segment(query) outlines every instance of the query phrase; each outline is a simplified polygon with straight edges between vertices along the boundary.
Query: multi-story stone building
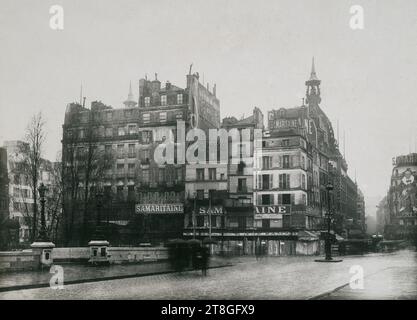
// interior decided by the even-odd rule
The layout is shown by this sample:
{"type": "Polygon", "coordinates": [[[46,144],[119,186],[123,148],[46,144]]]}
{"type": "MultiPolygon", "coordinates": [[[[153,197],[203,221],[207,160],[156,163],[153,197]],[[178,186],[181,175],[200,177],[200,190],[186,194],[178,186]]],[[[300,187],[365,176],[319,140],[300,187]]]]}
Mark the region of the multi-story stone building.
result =
{"type": "Polygon", "coordinates": [[[268,112],[268,130],[263,137],[263,146],[258,150],[263,155],[257,159],[256,173],[255,208],[260,214],[255,219],[257,227],[264,231],[286,231],[289,235],[283,235],[270,233],[268,240],[269,249],[276,254],[287,253],[291,254],[304,253],[316,253],[320,250],[318,232],[325,230],[326,217],[328,210],[328,193],[326,187],[329,181],[335,186],[330,199],[332,214],[337,222],[338,217],[342,217],[339,231],[336,227],[338,222],[334,223],[334,229],[341,233],[346,227],[345,220],[352,215],[352,209],[356,214],[356,184],[347,176],[347,164],[340,152],[334,134],[331,122],[320,107],[321,97],[320,87],[321,83],[317,76],[313,62],[310,78],[306,82],[306,99],[302,106],[293,108],[282,108],[268,112]]]}
{"type": "MultiPolygon", "coordinates": [[[[78,104],[70,104],[65,115],[63,146],[64,165],[72,157],[68,152],[78,147],[93,146],[99,151],[113,156],[112,164],[105,169],[105,174],[97,177],[96,181],[91,181],[91,186],[104,188],[106,194],[110,195],[104,202],[104,215],[109,225],[113,226],[110,240],[114,243],[137,243],[145,241],[158,242],[182,236],[184,216],[185,185],[186,167],[185,150],[189,143],[184,135],[192,128],[200,128],[206,130],[220,127],[220,105],[216,93],[216,87],[211,91],[199,82],[199,74],[190,72],[186,77],[186,89],[180,88],[168,82],[162,88],[156,74],[154,80],[139,79],[139,100],[135,101],[130,87],[128,98],[124,103],[124,108],[114,109],[99,102],[93,102],[90,109],[78,104]],[[165,150],[164,157],[172,157],[172,161],[161,162],[155,160],[155,150],[172,142],[174,146],[172,150],[165,150]],[[92,135],[85,135],[89,127],[93,130],[92,135]],[[177,126],[178,121],[183,122],[183,128],[177,126]]],[[[91,216],[87,218],[83,217],[79,223],[85,224],[88,219],[90,226],[93,220],[91,216]]],[[[75,198],[66,200],[73,202],[75,198]]],[[[70,213],[66,212],[67,220],[70,213]]],[[[85,181],[84,174],[81,181],[85,181]]]]}
{"type": "Polygon", "coordinates": [[[10,238],[12,232],[10,224],[9,215],[9,179],[7,167],[7,148],[0,148],[0,250],[5,250],[10,248],[11,236],[10,238]]]}
{"type": "Polygon", "coordinates": [[[358,188],[357,189],[357,211],[356,209],[357,217],[357,223],[360,229],[363,233],[366,233],[366,223],[365,204],[365,200],[363,192],[358,188]]]}
{"type": "Polygon", "coordinates": [[[240,254],[247,253],[253,253],[254,224],[253,197],[253,168],[254,138],[256,128],[261,134],[264,126],[262,112],[255,107],[251,116],[239,120],[234,117],[223,118],[221,129],[228,137],[228,141],[224,143],[218,143],[217,148],[226,146],[226,159],[221,158],[221,150],[217,156],[217,163],[209,163],[201,167],[187,165],[187,177],[186,188],[189,192],[190,198],[188,202],[189,211],[188,220],[186,216],[184,235],[188,237],[195,236],[200,239],[211,237],[218,241],[217,249],[220,251],[240,254]],[[193,228],[192,215],[196,211],[196,228],[193,228]],[[196,197],[190,192],[195,192],[196,197]],[[217,179],[212,178],[217,175],[217,179]],[[218,176],[220,172],[220,180],[218,176]]]}
{"type": "MultiPolygon", "coordinates": [[[[30,178],[29,173],[24,167],[24,155],[22,151],[24,148],[25,142],[16,140],[16,141],[4,141],[4,147],[7,151],[7,168],[9,183],[8,193],[9,201],[9,217],[19,223],[19,234],[18,241],[20,245],[28,245],[31,239],[33,214],[34,210],[33,191],[30,178]]],[[[38,182],[50,187],[53,183],[53,165],[49,160],[41,159],[41,161],[38,174],[39,176],[38,182]]]]}
{"type": "Polygon", "coordinates": [[[417,153],[410,153],[412,154],[398,156],[393,159],[393,167],[390,186],[387,199],[390,214],[389,223],[385,225],[384,235],[389,239],[406,239],[410,237],[417,237],[417,153]]]}
{"type": "Polygon", "coordinates": [[[9,217],[9,180],[7,168],[7,152],[6,148],[0,148],[0,223],[8,219],[9,217]]]}

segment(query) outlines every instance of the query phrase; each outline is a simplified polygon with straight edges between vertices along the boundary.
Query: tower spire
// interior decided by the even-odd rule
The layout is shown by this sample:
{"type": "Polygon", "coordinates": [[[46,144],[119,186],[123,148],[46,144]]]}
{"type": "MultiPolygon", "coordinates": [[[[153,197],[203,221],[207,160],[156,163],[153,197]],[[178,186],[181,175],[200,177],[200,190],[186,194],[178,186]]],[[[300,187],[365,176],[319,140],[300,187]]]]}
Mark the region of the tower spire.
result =
{"type": "Polygon", "coordinates": [[[133,95],[132,91],[131,80],[129,86],[129,91],[128,95],[127,100],[123,102],[126,107],[135,107],[137,104],[133,95]]]}
{"type": "Polygon", "coordinates": [[[310,77],[309,81],[310,80],[320,80],[317,77],[315,69],[314,55],[313,57],[312,60],[312,65],[310,77]]]}
{"type": "Polygon", "coordinates": [[[312,59],[312,65],[311,69],[310,78],[305,83],[307,87],[306,94],[306,102],[309,106],[310,110],[313,110],[315,106],[319,106],[317,105],[321,102],[320,91],[320,85],[321,81],[318,78],[315,69],[315,65],[314,56],[312,59]]]}

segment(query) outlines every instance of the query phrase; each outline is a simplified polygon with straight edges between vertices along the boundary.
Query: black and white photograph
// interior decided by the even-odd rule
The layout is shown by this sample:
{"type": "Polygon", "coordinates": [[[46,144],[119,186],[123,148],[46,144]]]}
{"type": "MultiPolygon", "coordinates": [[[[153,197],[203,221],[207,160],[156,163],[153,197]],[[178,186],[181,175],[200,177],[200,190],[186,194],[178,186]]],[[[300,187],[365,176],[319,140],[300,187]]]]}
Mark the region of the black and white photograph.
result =
{"type": "Polygon", "coordinates": [[[261,310],[256,301],[321,300],[417,300],[417,1],[413,0],[209,0],[0,0],[0,300],[157,300],[163,303],[149,315],[153,318],[255,317],[261,310]]]}

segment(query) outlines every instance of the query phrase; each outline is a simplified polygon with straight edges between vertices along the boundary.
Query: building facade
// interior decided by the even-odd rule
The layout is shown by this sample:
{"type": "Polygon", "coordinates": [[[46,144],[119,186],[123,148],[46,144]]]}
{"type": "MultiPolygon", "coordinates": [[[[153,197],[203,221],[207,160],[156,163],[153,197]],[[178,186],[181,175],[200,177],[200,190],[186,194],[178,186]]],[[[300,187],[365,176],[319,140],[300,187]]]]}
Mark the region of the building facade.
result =
{"type": "MultiPolygon", "coordinates": [[[[184,203],[186,196],[185,181],[186,177],[185,150],[190,143],[184,134],[194,127],[206,130],[220,127],[220,103],[216,95],[216,86],[211,91],[200,83],[198,73],[186,75],[186,85],[185,89],[176,86],[167,81],[163,88],[155,73],[155,80],[139,79],[139,98],[136,103],[130,87],[128,96],[123,108],[114,109],[99,102],[93,102],[90,109],[78,104],[70,104],[65,115],[63,143],[63,163],[68,167],[74,151],[79,148],[96,149],[98,154],[108,154],[112,158],[106,163],[111,163],[93,180],[86,182],[87,167],[83,166],[79,175],[84,186],[104,189],[105,194],[109,195],[103,205],[104,214],[109,230],[108,235],[113,244],[128,244],[144,242],[160,243],[169,239],[181,237],[184,221],[184,203]],[[160,146],[166,146],[166,150],[160,154],[162,161],[156,161],[155,152],[162,150],[160,146]],[[183,127],[177,126],[178,122],[182,123],[183,127]]],[[[78,217],[78,222],[84,226],[94,224],[94,214],[87,214],[95,211],[93,199],[92,204],[84,213],[84,217],[78,217]]],[[[77,203],[77,196],[67,199],[67,203],[77,203]]],[[[68,221],[72,211],[68,204],[66,215],[68,221]]],[[[77,229],[72,224],[68,229],[77,229]]],[[[88,241],[86,236],[83,241],[88,241]]]]}
{"type": "MultiPolygon", "coordinates": [[[[17,140],[13,141],[4,141],[4,149],[7,150],[7,168],[9,183],[8,187],[9,207],[9,218],[19,224],[18,246],[29,246],[31,239],[34,207],[33,190],[30,174],[25,168],[24,159],[25,155],[21,151],[29,147],[27,143],[17,140]]],[[[54,184],[53,163],[45,159],[41,159],[38,175],[38,186],[36,186],[36,193],[38,187],[42,182],[45,186],[50,187],[54,184]]],[[[38,213],[40,213],[40,207],[38,202],[38,213]]],[[[47,215],[47,223],[49,223],[47,215]]]]}
{"type": "Polygon", "coordinates": [[[411,154],[398,156],[393,159],[393,168],[391,178],[389,191],[387,197],[387,202],[389,210],[389,222],[385,226],[384,236],[389,239],[407,239],[410,237],[416,237],[417,233],[417,154],[412,152],[411,154]]]}

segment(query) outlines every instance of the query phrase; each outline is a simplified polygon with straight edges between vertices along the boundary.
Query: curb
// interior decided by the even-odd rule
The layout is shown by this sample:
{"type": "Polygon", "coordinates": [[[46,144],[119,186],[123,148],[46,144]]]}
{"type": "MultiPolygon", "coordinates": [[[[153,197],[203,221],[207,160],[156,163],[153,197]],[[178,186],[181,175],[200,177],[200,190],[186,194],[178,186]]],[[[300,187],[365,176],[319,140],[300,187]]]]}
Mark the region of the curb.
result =
{"type": "MultiPolygon", "coordinates": [[[[152,276],[157,275],[178,273],[178,271],[172,270],[165,271],[144,273],[129,274],[123,275],[111,276],[100,278],[81,279],[75,280],[71,280],[66,282],[64,281],[63,285],[68,285],[94,282],[114,280],[130,278],[152,276]]],[[[40,283],[36,284],[32,284],[4,287],[0,287],[0,292],[15,291],[19,290],[34,289],[41,288],[50,287],[50,283],[40,283]]],[[[207,269],[215,269],[234,266],[231,264],[227,264],[225,265],[213,266],[207,269]]],[[[188,272],[198,270],[200,269],[188,269],[181,272],[188,272]]]]}

